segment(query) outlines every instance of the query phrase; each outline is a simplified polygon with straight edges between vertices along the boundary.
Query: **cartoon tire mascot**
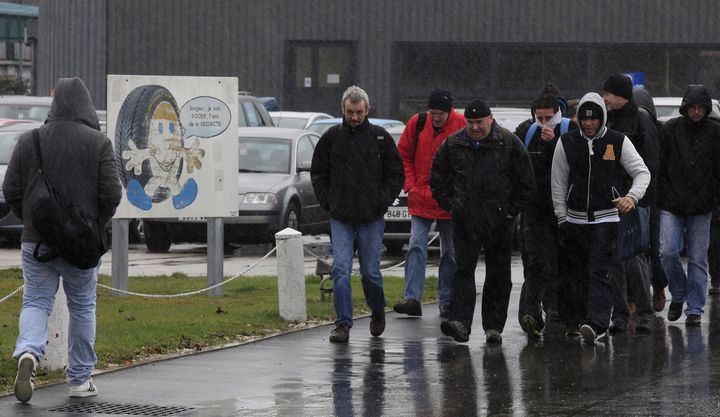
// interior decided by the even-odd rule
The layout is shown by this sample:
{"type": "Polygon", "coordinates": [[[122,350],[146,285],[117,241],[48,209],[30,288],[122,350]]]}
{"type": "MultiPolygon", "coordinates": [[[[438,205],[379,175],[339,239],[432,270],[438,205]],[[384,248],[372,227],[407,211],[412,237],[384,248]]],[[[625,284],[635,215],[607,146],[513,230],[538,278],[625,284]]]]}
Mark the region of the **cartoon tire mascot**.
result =
{"type": "Polygon", "coordinates": [[[194,179],[190,177],[181,187],[180,179],[184,166],[188,174],[192,174],[195,169],[201,169],[205,150],[199,149],[199,142],[196,138],[190,148],[185,147],[183,135],[184,129],[180,124],[178,107],[175,99],[166,88],[156,85],[144,85],[136,88],[129,93],[120,109],[115,136],[115,156],[121,181],[127,192],[128,201],[133,205],[145,211],[151,210],[153,204],[162,202],[171,197],[173,206],[179,210],[194,202],[198,193],[198,186],[194,179]]]}

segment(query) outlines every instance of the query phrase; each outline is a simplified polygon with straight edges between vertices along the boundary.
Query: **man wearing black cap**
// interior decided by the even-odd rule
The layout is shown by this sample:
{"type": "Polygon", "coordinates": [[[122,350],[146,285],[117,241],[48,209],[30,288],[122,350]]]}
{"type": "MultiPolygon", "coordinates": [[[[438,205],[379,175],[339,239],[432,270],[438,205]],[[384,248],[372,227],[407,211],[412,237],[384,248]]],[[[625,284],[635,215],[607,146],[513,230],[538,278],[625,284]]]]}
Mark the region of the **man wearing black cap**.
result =
{"type": "Polygon", "coordinates": [[[559,313],[567,327],[567,336],[574,337],[581,335],[586,344],[591,345],[604,336],[609,324],[612,306],[612,295],[609,274],[618,269],[617,244],[619,214],[631,211],[643,196],[650,181],[650,173],[629,139],[624,134],[605,127],[606,111],[602,98],[597,93],[588,93],[580,101],[577,112],[580,128],[562,135],[555,148],[552,165],[551,180],[553,204],[559,227],[560,252],[559,259],[559,313]],[[625,193],[625,175],[630,175],[633,181],[629,191],[625,193]]]}
{"type": "Polygon", "coordinates": [[[497,344],[502,342],[501,334],[506,323],[509,298],[512,287],[510,266],[512,247],[512,229],[515,217],[532,199],[535,187],[533,169],[527,153],[521,141],[511,132],[496,124],[489,108],[482,100],[475,100],[465,109],[466,127],[448,137],[436,154],[431,171],[430,186],[433,196],[442,208],[452,213],[457,269],[453,278],[448,320],[441,322],[441,332],[459,342],[467,342],[470,336],[476,300],[475,270],[481,250],[485,252],[486,275],[482,293],[482,323],[487,342],[497,344]]]}
{"type": "MultiPolygon", "coordinates": [[[[631,79],[626,75],[617,73],[608,77],[603,86],[603,99],[608,109],[607,127],[625,134],[633,144],[651,173],[651,181],[643,198],[639,201],[638,209],[648,211],[654,206],[655,198],[656,178],[658,166],[658,133],[652,116],[644,109],[640,108],[633,99],[633,88],[631,79]]],[[[629,313],[628,304],[629,300],[636,305],[637,318],[636,333],[650,333],[654,314],[651,303],[650,284],[650,273],[648,253],[643,253],[622,261],[620,272],[613,274],[614,292],[614,303],[612,317],[612,324],[609,329],[611,333],[621,333],[626,330],[629,313]]],[[[664,288],[655,295],[664,297],[664,288]]],[[[628,176],[626,184],[631,183],[628,176]]],[[[649,220],[651,216],[644,216],[649,220]]]]}
{"type": "Polygon", "coordinates": [[[412,316],[422,316],[421,304],[424,287],[427,256],[428,234],[434,221],[440,234],[441,255],[439,264],[438,293],[440,316],[447,317],[452,278],[456,268],[451,213],[441,208],[433,197],[429,187],[430,173],[433,158],[439,147],[449,135],[465,126],[465,118],[453,110],[451,92],[436,89],[429,96],[427,112],[415,115],[409,120],[398,143],[398,150],[403,163],[405,175],[404,189],[408,196],[408,207],[411,218],[411,234],[405,266],[405,281],[404,300],[394,305],[395,312],[412,316]]]}

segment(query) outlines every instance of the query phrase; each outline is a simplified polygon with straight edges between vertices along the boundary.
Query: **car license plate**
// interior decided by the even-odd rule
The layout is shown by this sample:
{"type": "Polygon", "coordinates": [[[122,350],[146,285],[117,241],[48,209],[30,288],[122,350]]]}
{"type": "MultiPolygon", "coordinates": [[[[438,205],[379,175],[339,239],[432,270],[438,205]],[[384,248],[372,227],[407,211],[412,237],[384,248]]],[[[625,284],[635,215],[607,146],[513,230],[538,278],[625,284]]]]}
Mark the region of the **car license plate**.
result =
{"type": "Polygon", "coordinates": [[[390,207],[385,215],[385,220],[406,220],[410,219],[410,215],[409,215],[407,207],[390,207]]]}

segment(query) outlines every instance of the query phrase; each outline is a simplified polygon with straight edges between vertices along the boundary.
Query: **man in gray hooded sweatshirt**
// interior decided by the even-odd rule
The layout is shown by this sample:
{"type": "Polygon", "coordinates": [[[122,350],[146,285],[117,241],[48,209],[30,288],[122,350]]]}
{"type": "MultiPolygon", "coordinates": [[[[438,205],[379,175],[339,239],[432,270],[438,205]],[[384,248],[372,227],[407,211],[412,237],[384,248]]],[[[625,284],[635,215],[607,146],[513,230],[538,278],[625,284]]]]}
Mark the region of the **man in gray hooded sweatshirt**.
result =
{"type": "Polygon", "coordinates": [[[617,272],[620,266],[617,254],[617,242],[619,215],[634,209],[638,202],[643,196],[650,181],[650,172],[630,140],[623,134],[606,127],[607,114],[604,101],[597,93],[588,93],[580,101],[577,112],[580,129],[568,132],[560,137],[554,152],[551,173],[551,187],[554,210],[559,223],[559,247],[558,266],[560,279],[558,295],[559,312],[568,329],[568,336],[574,336],[580,333],[585,343],[591,345],[604,336],[609,324],[613,301],[609,276],[611,272],[617,272]],[[625,193],[625,175],[632,177],[632,187],[625,193]]]}
{"type": "MultiPolygon", "coordinates": [[[[44,356],[47,339],[47,325],[61,276],[70,314],[68,345],[69,360],[66,369],[66,377],[71,397],[87,397],[97,395],[97,391],[90,377],[97,360],[94,350],[96,327],[96,289],[100,264],[93,268],[84,270],[71,265],[59,257],[41,264],[33,255],[35,245],[43,239],[33,227],[31,209],[28,198],[32,191],[27,188],[30,177],[40,168],[38,156],[34,144],[34,129],[21,135],[10,160],[3,184],[4,195],[15,215],[22,219],[24,228],[21,239],[24,284],[24,296],[19,321],[19,334],[13,355],[18,361],[18,371],[14,387],[16,398],[23,403],[29,401],[33,393],[35,370],[39,361],[44,356]]],[[[121,189],[117,174],[111,141],[100,130],[97,114],[86,86],[80,78],[61,78],[56,84],[54,98],[45,124],[39,128],[39,140],[43,171],[57,193],[71,199],[76,208],[89,219],[96,219],[99,225],[104,225],[113,215],[121,197],[121,189]]],[[[43,244],[39,246],[39,256],[48,252],[48,248],[43,244]]]]}

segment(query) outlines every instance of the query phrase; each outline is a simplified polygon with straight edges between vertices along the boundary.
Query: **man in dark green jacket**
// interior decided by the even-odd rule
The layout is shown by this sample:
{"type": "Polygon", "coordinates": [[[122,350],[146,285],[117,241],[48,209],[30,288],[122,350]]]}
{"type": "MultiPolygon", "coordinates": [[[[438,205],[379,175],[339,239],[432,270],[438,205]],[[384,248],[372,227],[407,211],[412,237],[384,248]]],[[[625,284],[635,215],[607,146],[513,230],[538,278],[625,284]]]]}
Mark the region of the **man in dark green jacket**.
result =
{"type": "Polygon", "coordinates": [[[380,253],[384,232],[384,215],[388,207],[398,195],[404,183],[404,171],[394,140],[383,128],[370,124],[366,117],[370,108],[368,95],[360,87],[352,86],[343,93],[342,104],[344,119],[342,124],[331,128],[320,138],[314,153],[311,170],[311,179],[316,196],[321,207],[330,213],[331,221],[333,263],[332,268],[334,299],[336,314],[335,327],[330,336],[330,342],[348,342],[349,331],[353,324],[350,278],[354,248],[357,246],[363,288],[367,303],[372,312],[370,331],[373,336],[381,335],[385,327],[385,299],[381,274],[379,269],[380,253]]]}
{"type": "Polygon", "coordinates": [[[465,109],[466,127],[448,138],[441,146],[436,154],[431,173],[430,186],[434,197],[442,208],[451,212],[454,226],[457,270],[453,278],[452,291],[448,320],[441,322],[441,331],[459,342],[468,342],[476,301],[475,270],[481,250],[485,249],[486,277],[482,294],[482,322],[488,343],[501,343],[512,285],[510,264],[512,251],[512,228],[515,216],[530,202],[535,190],[533,169],[528,155],[522,143],[513,133],[501,127],[495,122],[488,106],[482,100],[475,100],[465,109]]]}

